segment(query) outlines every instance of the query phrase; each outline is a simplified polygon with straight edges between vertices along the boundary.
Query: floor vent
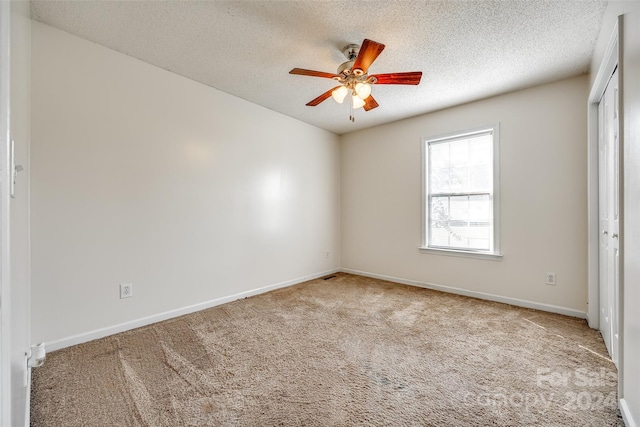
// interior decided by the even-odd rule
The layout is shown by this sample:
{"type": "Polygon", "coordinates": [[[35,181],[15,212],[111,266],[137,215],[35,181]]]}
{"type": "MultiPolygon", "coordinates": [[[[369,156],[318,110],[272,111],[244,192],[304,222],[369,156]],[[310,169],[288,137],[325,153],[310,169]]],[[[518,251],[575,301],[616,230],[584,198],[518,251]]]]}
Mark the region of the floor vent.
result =
{"type": "Polygon", "coordinates": [[[329,275],[331,276],[327,276],[322,279],[324,280],[329,280],[334,278],[338,276],[335,275],[329,275]]]}

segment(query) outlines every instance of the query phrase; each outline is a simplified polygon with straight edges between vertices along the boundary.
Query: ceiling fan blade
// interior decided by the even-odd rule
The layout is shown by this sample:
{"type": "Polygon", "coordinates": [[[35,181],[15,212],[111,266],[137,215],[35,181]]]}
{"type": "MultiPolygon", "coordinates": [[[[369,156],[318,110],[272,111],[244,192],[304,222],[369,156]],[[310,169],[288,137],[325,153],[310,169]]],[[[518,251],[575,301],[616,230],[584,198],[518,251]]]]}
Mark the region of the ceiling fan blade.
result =
{"type": "Polygon", "coordinates": [[[363,107],[365,111],[368,111],[378,107],[379,105],[373,97],[371,95],[365,99],[365,104],[363,107]]]}
{"type": "Polygon", "coordinates": [[[330,97],[331,97],[333,91],[342,86],[336,86],[306,104],[308,106],[316,106],[330,97]]]}
{"type": "Polygon", "coordinates": [[[294,68],[288,73],[293,74],[318,77],[320,77],[334,79],[339,78],[340,76],[330,73],[311,70],[296,68],[294,68]]]}
{"type": "Polygon", "coordinates": [[[422,76],[422,72],[403,72],[399,73],[395,73],[379,74],[371,75],[377,79],[376,84],[388,84],[411,85],[418,85],[420,82],[422,76]]]}
{"type": "Polygon", "coordinates": [[[357,57],[351,70],[361,70],[363,74],[367,72],[368,69],[385,47],[385,45],[365,38],[361,46],[357,57]]]}

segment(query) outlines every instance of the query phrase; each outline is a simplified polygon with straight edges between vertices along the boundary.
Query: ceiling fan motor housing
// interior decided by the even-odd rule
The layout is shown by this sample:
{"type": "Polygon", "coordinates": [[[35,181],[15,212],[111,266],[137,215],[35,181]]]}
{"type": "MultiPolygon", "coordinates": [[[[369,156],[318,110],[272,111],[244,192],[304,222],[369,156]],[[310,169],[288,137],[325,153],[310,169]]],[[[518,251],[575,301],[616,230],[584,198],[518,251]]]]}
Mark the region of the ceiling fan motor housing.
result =
{"type": "Polygon", "coordinates": [[[337,70],[337,74],[341,74],[345,76],[345,77],[350,74],[351,74],[351,68],[352,68],[355,61],[354,60],[350,60],[343,63],[339,66],[337,70]]]}
{"type": "Polygon", "coordinates": [[[344,47],[342,51],[348,61],[345,62],[340,65],[337,70],[337,74],[341,74],[346,77],[353,72],[351,70],[357,57],[360,50],[360,45],[356,44],[349,44],[344,47]]]}

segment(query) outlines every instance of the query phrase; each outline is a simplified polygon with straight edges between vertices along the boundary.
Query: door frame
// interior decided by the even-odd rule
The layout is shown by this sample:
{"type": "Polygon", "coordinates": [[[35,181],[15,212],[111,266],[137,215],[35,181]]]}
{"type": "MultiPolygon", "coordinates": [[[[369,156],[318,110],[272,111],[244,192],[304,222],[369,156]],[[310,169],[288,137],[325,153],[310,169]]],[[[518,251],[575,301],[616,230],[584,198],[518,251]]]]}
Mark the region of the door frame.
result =
{"type": "Polygon", "coordinates": [[[10,40],[11,2],[0,1],[0,94],[0,156],[0,426],[10,426],[12,418],[11,357],[11,315],[10,308],[11,293],[9,247],[10,242],[9,229],[9,201],[8,183],[10,178],[9,167],[10,111],[10,40]]]}
{"type": "MultiPolygon", "coordinates": [[[[588,99],[588,304],[587,319],[590,327],[598,330],[600,325],[599,268],[599,162],[598,138],[599,134],[598,117],[598,105],[616,67],[618,68],[618,104],[619,166],[619,183],[624,183],[623,122],[624,118],[623,103],[622,33],[623,27],[622,15],[619,15],[613,29],[611,37],[595,78],[588,99]]],[[[619,255],[620,259],[619,270],[618,307],[617,320],[619,337],[617,350],[618,358],[618,398],[622,399],[623,339],[623,291],[624,287],[623,262],[624,241],[623,192],[620,187],[619,196],[620,229],[619,234],[619,255]]]]}

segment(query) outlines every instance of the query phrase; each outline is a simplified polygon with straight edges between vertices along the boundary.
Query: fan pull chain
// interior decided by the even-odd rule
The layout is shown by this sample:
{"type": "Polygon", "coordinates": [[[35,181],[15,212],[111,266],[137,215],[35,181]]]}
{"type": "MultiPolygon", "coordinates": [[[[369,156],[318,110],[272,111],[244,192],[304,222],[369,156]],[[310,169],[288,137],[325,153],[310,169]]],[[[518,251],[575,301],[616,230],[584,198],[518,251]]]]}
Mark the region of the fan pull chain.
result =
{"type": "Polygon", "coordinates": [[[350,114],[349,118],[351,122],[355,122],[354,112],[353,103],[353,99],[351,96],[350,109],[350,114]]]}

